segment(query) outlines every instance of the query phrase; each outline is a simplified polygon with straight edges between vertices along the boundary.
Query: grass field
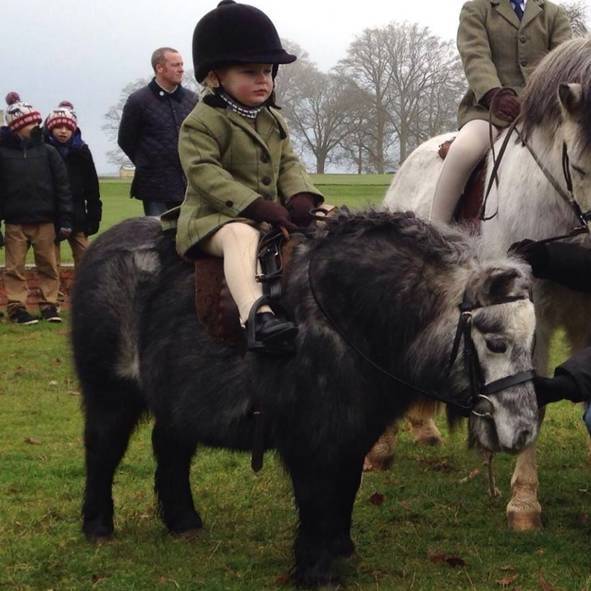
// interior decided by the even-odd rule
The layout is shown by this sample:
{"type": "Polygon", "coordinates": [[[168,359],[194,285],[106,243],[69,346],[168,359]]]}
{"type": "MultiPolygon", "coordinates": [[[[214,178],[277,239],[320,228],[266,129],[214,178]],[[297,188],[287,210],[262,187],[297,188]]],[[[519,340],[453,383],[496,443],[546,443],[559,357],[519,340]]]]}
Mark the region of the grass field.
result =
{"type": "MultiPolygon", "coordinates": [[[[204,530],[193,540],[170,538],[155,514],[152,488],[153,468],[149,422],[139,428],[115,479],[116,533],[114,541],[96,546],[86,543],[80,533],[80,508],[84,474],[80,393],[73,371],[68,343],[68,324],[21,327],[0,322],[0,590],[205,590],[209,591],[282,589],[292,562],[291,547],[296,520],[289,483],[273,453],[267,454],[263,471],[256,475],[249,470],[249,455],[216,450],[199,450],[193,465],[193,492],[205,524],[204,530]]],[[[504,513],[513,458],[499,455],[495,463],[502,498],[489,499],[480,459],[466,448],[465,426],[450,435],[442,418],[438,420],[447,440],[441,449],[415,447],[407,431],[402,431],[394,465],[389,472],[365,474],[355,505],[353,537],[357,545],[357,555],[339,565],[348,589],[376,590],[590,590],[591,485],[585,431],[580,420],[581,409],[566,402],[550,406],[538,445],[544,529],[536,533],[516,534],[506,531],[504,513]]],[[[388,179],[362,178],[344,183],[328,174],[317,181],[331,202],[355,206],[380,201],[388,179]]],[[[125,183],[110,181],[101,183],[105,202],[105,227],[127,217],[141,213],[138,202],[127,199],[125,183]]],[[[552,364],[558,364],[567,354],[560,337],[554,343],[552,364]]]]}

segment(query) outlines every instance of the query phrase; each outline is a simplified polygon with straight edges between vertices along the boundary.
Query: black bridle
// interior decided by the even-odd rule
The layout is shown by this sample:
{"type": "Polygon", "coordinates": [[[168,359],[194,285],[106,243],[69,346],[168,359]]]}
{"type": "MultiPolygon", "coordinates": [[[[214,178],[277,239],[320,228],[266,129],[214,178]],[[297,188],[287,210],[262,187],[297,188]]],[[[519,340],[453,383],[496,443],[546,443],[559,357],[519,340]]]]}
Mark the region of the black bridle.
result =
{"type": "Polygon", "coordinates": [[[472,312],[477,309],[528,299],[521,296],[509,297],[489,305],[469,304],[465,292],[462,303],[458,306],[460,313],[448,368],[448,377],[451,372],[459,351],[459,346],[463,336],[464,348],[463,352],[464,370],[468,375],[470,384],[465,396],[460,400],[446,396],[440,392],[425,390],[393,374],[374,360],[354,343],[339,325],[320,299],[315,287],[314,274],[314,267],[317,258],[311,252],[308,267],[308,278],[311,294],[319,310],[335,331],[349,347],[369,365],[390,379],[428,398],[445,403],[457,409],[462,416],[473,415],[492,419],[494,407],[490,395],[513,386],[533,380],[535,373],[534,368],[507,376],[486,384],[483,378],[482,371],[474,342],[471,335],[472,319],[472,312]],[[490,411],[484,412],[477,410],[476,405],[481,401],[486,401],[490,406],[490,411]]]}

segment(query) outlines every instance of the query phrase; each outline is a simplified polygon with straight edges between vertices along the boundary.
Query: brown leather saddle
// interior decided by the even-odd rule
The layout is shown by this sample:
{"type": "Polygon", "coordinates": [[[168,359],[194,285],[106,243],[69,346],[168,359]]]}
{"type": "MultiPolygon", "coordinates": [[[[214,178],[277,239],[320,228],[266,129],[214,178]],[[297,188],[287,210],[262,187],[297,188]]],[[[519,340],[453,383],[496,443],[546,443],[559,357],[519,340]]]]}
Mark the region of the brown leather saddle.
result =
{"type": "MultiPolygon", "coordinates": [[[[484,186],[486,175],[486,158],[483,158],[478,164],[471,174],[466,184],[465,188],[454,213],[454,221],[458,222],[467,227],[470,233],[477,234],[480,232],[480,225],[481,221],[479,216],[482,205],[484,190],[484,186]]],[[[440,144],[438,153],[442,160],[446,157],[450,147],[455,138],[440,144]]]]}
{"type": "MultiPolygon", "coordinates": [[[[240,323],[238,310],[225,281],[222,258],[201,254],[194,260],[195,278],[195,304],[198,320],[212,339],[231,346],[246,346],[245,332],[240,323]]],[[[280,272],[281,285],[285,285],[289,272],[289,268],[293,252],[296,246],[302,242],[304,236],[297,234],[282,239],[277,236],[277,267],[280,272]]],[[[268,245],[269,237],[263,236],[259,245],[259,252],[268,245]]]]}

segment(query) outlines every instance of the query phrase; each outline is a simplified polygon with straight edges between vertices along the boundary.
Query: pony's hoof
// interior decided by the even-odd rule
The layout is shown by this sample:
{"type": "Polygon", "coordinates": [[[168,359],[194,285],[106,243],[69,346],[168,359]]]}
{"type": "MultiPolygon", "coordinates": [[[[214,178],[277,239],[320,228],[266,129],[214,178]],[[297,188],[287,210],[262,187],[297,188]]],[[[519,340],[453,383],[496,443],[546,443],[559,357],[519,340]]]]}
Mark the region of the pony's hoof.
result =
{"type": "Polygon", "coordinates": [[[107,524],[100,522],[96,523],[84,523],[82,530],[88,542],[99,544],[111,540],[113,536],[114,528],[112,524],[107,524]]]}
{"type": "Polygon", "coordinates": [[[443,438],[439,430],[432,419],[428,419],[420,421],[411,421],[411,430],[416,443],[427,446],[439,446],[443,444],[443,438]]]}
{"type": "Polygon", "coordinates": [[[508,512],[507,513],[508,526],[510,530],[518,532],[534,531],[542,529],[541,513],[531,512],[508,512]]]}
{"type": "Polygon", "coordinates": [[[203,523],[200,517],[197,513],[191,513],[185,516],[180,517],[167,524],[170,534],[187,539],[193,538],[203,527],[203,523]]]}

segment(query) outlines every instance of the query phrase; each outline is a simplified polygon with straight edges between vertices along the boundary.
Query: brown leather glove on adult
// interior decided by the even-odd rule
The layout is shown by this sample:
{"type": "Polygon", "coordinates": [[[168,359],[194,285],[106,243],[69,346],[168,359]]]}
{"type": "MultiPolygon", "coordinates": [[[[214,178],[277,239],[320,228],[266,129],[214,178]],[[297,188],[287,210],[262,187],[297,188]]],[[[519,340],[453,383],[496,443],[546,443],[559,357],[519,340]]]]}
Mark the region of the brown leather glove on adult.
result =
{"type": "Polygon", "coordinates": [[[241,212],[241,215],[258,222],[267,222],[278,227],[284,227],[288,230],[293,231],[297,230],[297,226],[290,219],[288,210],[280,204],[272,201],[266,200],[261,197],[256,199],[241,212]]]}
{"type": "Polygon", "coordinates": [[[520,112],[521,106],[519,98],[513,89],[497,87],[490,90],[484,95],[480,103],[491,110],[493,115],[509,123],[516,119],[520,112]]]}
{"type": "Polygon", "coordinates": [[[307,227],[314,219],[309,211],[316,207],[317,199],[315,196],[309,193],[297,193],[291,197],[287,204],[287,208],[291,221],[300,227],[307,227]]]}

